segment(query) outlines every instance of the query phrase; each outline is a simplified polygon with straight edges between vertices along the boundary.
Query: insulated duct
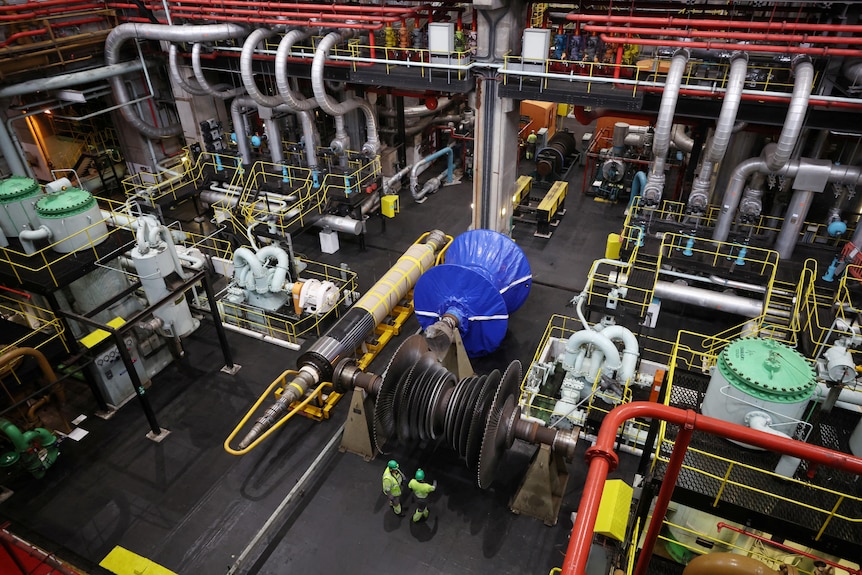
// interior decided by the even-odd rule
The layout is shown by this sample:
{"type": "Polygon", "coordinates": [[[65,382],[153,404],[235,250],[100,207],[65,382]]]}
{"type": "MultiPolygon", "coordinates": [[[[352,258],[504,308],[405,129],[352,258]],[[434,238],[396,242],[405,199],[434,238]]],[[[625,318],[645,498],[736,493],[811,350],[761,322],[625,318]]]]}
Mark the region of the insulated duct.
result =
{"type": "Polygon", "coordinates": [[[748,55],[738,52],[731,57],[730,68],[726,90],[714,134],[702,163],[700,172],[693,183],[687,207],[691,211],[699,213],[704,211],[708,205],[710,184],[715,164],[722,161],[733,133],[747,72],[748,55]]]}
{"type": "Polygon", "coordinates": [[[319,138],[314,120],[314,115],[309,111],[298,111],[297,114],[302,125],[303,139],[307,160],[308,167],[316,172],[318,168],[318,161],[316,153],[316,149],[319,144],[319,138]]]}
{"type": "Polygon", "coordinates": [[[657,205],[662,197],[665,180],[665,163],[669,148],[673,119],[683,76],[689,57],[689,52],[685,49],[679,49],[673,55],[667,77],[655,127],[653,142],[653,162],[648,175],[648,180],[642,195],[642,200],[648,205],[657,205]]]}
{"type": "Polygon", "coordinates": [[[317,104],[327,113],[334,116],[340,116],[360,107],[366,116],[366,141],[362,148],[362,152],[368,156],[374,156],[378,154],[380,148],[374,111],[368,102],[360,98],[352,98],[340,103],[336,101],[327,94],[323,75],[325,63],[331,49],[340,42],[356,35],[355,29],[339,32],[332,32],[319,42],[312,64],[311,75],[311,82],[317,104]]]}
{"type": "Polygon", "coordinates": [[[295,29],[290,31],[283,36],[276,53],[275,61],[276,83],[281,97],[290,108],[295,111],[305,111],[315,109],[318,105],[317,101],[313,98],[307,99],[299,93],[294,92],[290,85],[289,78],[287,74],[287,66],[289,54],[294,44],[298,41],[306,39],[311,33],[306,30],[295,29]]]}
{"type": "Polygon", "coordinates": [[[198,96],[210,96],[210,91],[198,85],[192,84],[187,82],[180,72],[178,58],[178,49],[175,44],[171,44],[169,48],[169,67],[171,76],[173,80],[181,89],[190,94],[198,96]]]}
{"type": "Polygon", "coordinates": [[[243,111],[247,109],[256,109],[256,102],[252,99],[248,97],[235,97],[231,103],[230,112],[239,153],[242,164],[247,165],[251,164],[251,151],[246,130],[246,123],[243,111]]]}
{"type": "MultiPolygon", "coordinates": [[[[214,41],[240,37],[245,35],[245,28],[234,24],[192,25],[174,26],[155,24],[140,24],[126,23],[115,27],[108,36],[105,43],[105,61],[109,66],[119,63],[122,45],[129,39],[141,39],[174,42],[195,42],[201,40],[214,41]]],[[[143,135],[153,139],[174,137],[183,133],[181,124],[158,127],[149,124],[139,117],[131,106],[127,105],[131,100],[125,85],[120,77],[113,75],[110,79],[115,99],[124,118],[143,135]]]]}
{"type": "Polygon", "coordinates": [[[262,41],[273,36],[276,33],[266,28],[260,28],[253,31],[244,42],[240,58],[240,66],[242,82],[249,96],[253,99],[261,106],[269,108],[273,108],[285,103],[281,97],[277,96],[268,96],[261,93],[257,86],[254,76],[253,65],[253,56],[258,44],[262,41]]]}
{"type": "Polygon", "coordinates": [[[192,59],[193,71],[196,79],[201,88],[207,91],[208,94],[219,99],[226,99],[241,95],[245,93],[245,87],[236,87],[236,88],[217,86],[211,86],[206,79],[200,61],[200,57],[202,46],[202,42],[195,42],[192,49],[192,59]]]}
{"type": "Polygon", "coordinates": [[[814,79],[814,68],[808,56],[796,56],[792,62],[792,69],[795,75],[794,84],[791,100],[777,146],[772,153],[767,156],[766,165],[770,172],[776,171],[786,164],[795,147],[803,126],[814,79]]]}

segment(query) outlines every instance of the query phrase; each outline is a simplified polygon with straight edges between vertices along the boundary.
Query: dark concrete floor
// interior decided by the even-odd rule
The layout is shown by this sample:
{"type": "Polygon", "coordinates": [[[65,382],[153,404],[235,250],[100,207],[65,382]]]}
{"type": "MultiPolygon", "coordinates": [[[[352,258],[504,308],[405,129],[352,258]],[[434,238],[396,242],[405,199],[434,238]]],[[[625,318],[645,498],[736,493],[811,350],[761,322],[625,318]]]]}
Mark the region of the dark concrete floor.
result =
{"type": "MultiPolygon", "coordinates": [[[[233,360],[243,368],[234,376],[219,371],[224,364],[213,324],[208,321],[185,341],[186,356],[157,375],[149,392],[160,425],[172,433],[160,444],[145,439],[148,426],[140,408],[132,401],[108,421],[98,418],[82,390],[80,410],[89,417],[80,426],[90,432],[81,442],[63,441],[61,457],[43,480],[7,475],[3,481],[15,494],[0,506],[0,516],[52,543],[59,549],[96,564],[118,544],[183,575],[208,575],[227,572],[347,418],[349,396],[337,406],[333,419],[318,424],[299,417],[247,456],[235,457],[222,450],[223,441],[256,398],[283,370],[294,368],[298,353],[228,332],[233,360]]],[[[367,462],[357,455],[337,453],[327,456],[308,485],[302,487],[237,572],[268,574],[345,572],[354,573],[544,573],[561,564],[585,472],[582,457],[569,464],[570,479],[557,526],[547,527],[539,520],[511,513],[507,505],[535,448],[515,442],[490,489],[482,491],[464,464],[444,445],[413,446],[367,462]],[[396,457],[410,474],[419,465],[440,487],[432,497],[430,520],[419,525],[393,515],[380,491],[380,476],[389,457],[396,457]]],[[[512,315],[506,337],[498,351],[474,361],[476,373],[487,373],[519,358],[526,370],[552,314],[573,315],[566,305],[582,284],[591,261],[604,255],[606,235],[621,228],[623,206],[595,202],[580,192],[581,173],[574,174],[565,216],[551,239],[539,239],[521,224],[512,233],[531,263],[535,284],[524,306],[512,315]]],[[[454,236],[469,228],[470,184],[445,187],[420,206],[407,199],[394,220],[369,220],[364,251],[355,240],[343,238],[338,254],[321,254],[315,230],[295,237],[295,248],[308,258],[333,264],[347,263],[358,272],[359,291],[364,292],[421,233],[437,227],[454,236]]],[[[381,373],[400,340],[419,329],[412,318],[401,335],[369,369],[381,373]]],[[[620,473],[631,473],[633,462],[629,462],[620,473]]]]}

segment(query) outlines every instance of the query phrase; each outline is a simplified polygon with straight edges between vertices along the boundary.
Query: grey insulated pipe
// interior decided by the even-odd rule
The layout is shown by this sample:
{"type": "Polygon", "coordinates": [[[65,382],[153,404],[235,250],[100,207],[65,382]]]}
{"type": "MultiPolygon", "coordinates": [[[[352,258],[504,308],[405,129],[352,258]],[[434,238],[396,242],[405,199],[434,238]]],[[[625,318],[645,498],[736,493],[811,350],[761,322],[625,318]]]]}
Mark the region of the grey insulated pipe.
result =
{"type": "Polygon", "coordinates": [[[242,82],[249,96],[253,99],[261,106],[271,108],[281,105],[285,103],[281,97],[277,96],[268,96],[261,93],[257,86],[254,76],[253,65],[253,59],[254,53],[259,43],[264,40],[271,37],[275,34],[272,30],[261,28],[253,31],[244,42],[240,58],[240,66],[242,82]]]}
{"type": "Polygon", "coordinates": [[[256,108],[256,102],[252,99],[248,97],[237,97],[231,102],[230,111],[238,148],[241,160],[244,165],[251,164],[251,151],[246,130],[245,118],[243,114],[243,109],[252,109],[256,108]]]}
{"type": "Polygon", "coordinates": [[[808,56],[797,56],[792,63],[792,68],[795,75],[793,90],[788,110],[777,145],[773,152],[766,157],[766,164],[770,171],[777,171],[789,160],[802,129],[812,88],[814,76],[814,68],[808,56]]]}
{"type": "Polygon", "coordinates": [[[192,53],[192,57],[193,71],[196,79],[200,86],[210,95],[220,99],[226,99],[238,96],[245,93],[245,87],[230,88],[224,89],[212,86],[208,83],[204,75],[200,60],[200,56],[202,43],[197,41],[193,46],[192,53]]]}
{"type": "Polygon", "coordinates": [[[683,48],[676,51],[673,56],[664,89],[656,123],[653,141],[653,162],[648,175],[648,179],[643,191],[642,196],[648,204],[654,205],[659,203],[663,192],[665,177],[664,173],[666,157],[669,149],[673,119],[684,72],[689,59],[689,51],[683,48]]]}
{"type": "MultiPolygon", "coordinates": [[[[115,27],[107,37],[104,50],[106,64],[113,65],[119,62],[122,46],[127,40],[138,39],[176,42],[194,42],[202,40],[211,41],[222,40],[244,36],[246,32],[243,27],[233,24],[198,25],[194,26],[174,26],[155,24],[140,24],[126,23],[115,27]]],[[[125,120],[142,134],[153,139],[174,137],[182,133],[181,123],[160,127],[153,126],[139,117],[131,106],[127,105],[131,99],[122,78],[114,76],[110,80],[115,99],[125,120]]]]}
{"type": "Polygon", "coordinates": [[[287,66],[289,54],[294,44],[298,41],[306,39],[311,33],[306,30],[295,29],[290,31],[283,36],[276,53],[275,63],[276,77],[276,84],[280,95],[284,102],[293,110],[297,112],[311,110],[318,106],[317,101],[313,98],[308,99],[296,92],[291,88],[289,78],[287,74],[287,66]]]}
{"type": "Polygon", "coordinates": [[[703,160],[700,171],[693,184],[688,204],[689,209],[700,211],[705,210],[708,200],[710,183],[715,163],[719,162],[723,159],[733,132],[746,78],[748,57],[745,53],[735,52],[731,59],[730,68],[727,85],[720,113],[711,143],[703,160]]]}
{"type": "Polygon", "coordinates": [[[299,111],[297,113],[302,125],[304,143],[308,166],[310,169],[315,170],[319,167],[316,153],[316,149],[319,144],[319,138],[314,121],[314,115],[309,111],[299,111]]]}
{"type": "Polygon", "coordinates": [[[326,91],[323,75],[325,62],[329,55],[331,49],[340,42],[354,36],[356,31],[333,32],[329,34],[319,43],[313,60],[311,72],[311,82],[317,104],[327,113],[334,116],[340,116],[360,107],[366,116],[366,141],[362,148],[362,152],[369,156],[376,156],[379,152],[380,148],[374,111],[368,102],[360,98],[352,98],[340,103],[329,96],[326,91]]]}
{"type": "MultiPolygon", "coordinates": [[[[757,157],[748,159],[738,164],[734,171],[724,196],[720,213],[713,234],[713,239],[717,241],[726,241],[732,224],[748,177],[757,173],[770,173],[764,159],[757,157]]],[[[785,166],[778,172],[782,175],[794,176],[798,168],[798,163],[793,163],[785,166]]]]}
{"type": "Polygon", "coordinates": [[[200,85],[188,83],[180,72],[178,58],[178,49],[175,44],[171,44],[169,48],[169,67],[171,76],[173,80],[181,89],[190,94],[198,96],[206,96],[210,95],[210,91],[203,88],[200,85]]]}
{"type": "Polygon", "coordinates": [[[283,150],[282,152],[281,129],[278,120],[274,118],[267,118],[264,121],[269,141],[269,147],[271,155],[272,163],[278,165],[283,165],[284,163],[283,150]]]}

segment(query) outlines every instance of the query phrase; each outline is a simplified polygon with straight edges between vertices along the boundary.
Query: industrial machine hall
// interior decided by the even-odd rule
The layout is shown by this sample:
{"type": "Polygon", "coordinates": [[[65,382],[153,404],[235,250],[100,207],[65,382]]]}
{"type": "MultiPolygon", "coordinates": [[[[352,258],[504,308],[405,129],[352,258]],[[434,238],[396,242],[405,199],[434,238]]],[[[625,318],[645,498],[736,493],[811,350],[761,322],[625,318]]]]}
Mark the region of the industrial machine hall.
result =
{"type": "Polygon", "coordinates": [[[529,2],[518,0],[2,0],[0,8],[0,567],[2,575],[562,574],[567,575],[862,575],[862,3],[740,0],[529,2]]]}

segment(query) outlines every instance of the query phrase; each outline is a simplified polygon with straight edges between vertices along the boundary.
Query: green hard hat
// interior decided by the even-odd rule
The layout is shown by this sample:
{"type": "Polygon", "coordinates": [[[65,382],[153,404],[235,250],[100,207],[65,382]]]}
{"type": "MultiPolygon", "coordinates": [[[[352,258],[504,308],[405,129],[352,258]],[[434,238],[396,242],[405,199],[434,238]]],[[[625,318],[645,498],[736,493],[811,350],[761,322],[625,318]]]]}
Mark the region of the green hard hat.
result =
{"type": "Polygon", "coordinates": [[[425,477],[425,472],[421,469],[417,469],[416,473],[415,474],[415,479],[419,481],[423,481],[425,477]]]}
{"type": "Polygon", "coordinates": [[[388,465],[388,468],[393,469],[397,469],[398,467],[398,463],[394,460],[390,460],[387,465],[388,465]]]}

